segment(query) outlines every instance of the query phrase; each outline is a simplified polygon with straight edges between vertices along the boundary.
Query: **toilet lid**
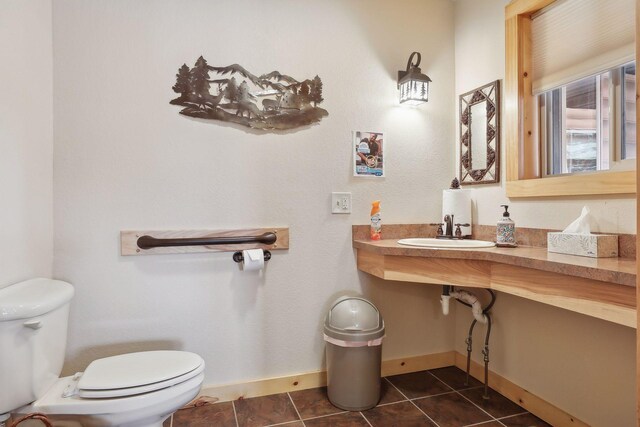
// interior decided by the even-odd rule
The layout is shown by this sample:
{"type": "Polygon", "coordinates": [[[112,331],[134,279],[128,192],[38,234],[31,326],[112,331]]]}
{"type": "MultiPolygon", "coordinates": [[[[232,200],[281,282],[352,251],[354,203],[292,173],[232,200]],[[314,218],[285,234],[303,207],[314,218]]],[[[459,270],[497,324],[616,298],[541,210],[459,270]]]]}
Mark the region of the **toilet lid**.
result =
{"type": "Polygon", "coordinates": [[[204,370],[204,362],[200,356],[194,353],[179,351],[151,351],[125,354],[96,360],[89,365],[78,382],[78,395],[83,398],[96,398],[121,397],[150,392],[183,382],[197,375],[204,370]]]}

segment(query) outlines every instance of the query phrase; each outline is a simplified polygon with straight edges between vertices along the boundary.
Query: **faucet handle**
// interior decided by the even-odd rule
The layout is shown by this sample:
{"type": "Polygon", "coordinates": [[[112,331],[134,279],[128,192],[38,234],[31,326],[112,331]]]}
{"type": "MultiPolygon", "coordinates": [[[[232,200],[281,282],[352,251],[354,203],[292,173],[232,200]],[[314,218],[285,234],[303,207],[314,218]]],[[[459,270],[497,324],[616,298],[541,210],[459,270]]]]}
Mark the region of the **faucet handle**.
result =
{"type": "Polygon", "coordinates": [[[458,238],[462,238],[462,234],[461,227],[467,227],[471,225],[468,223],[457,223],[455,225],[456,227],[455,232],[455,236],[458,238]]]}
{"type": "Polygon", "coordinates": [[[443,223],[430,223],[429,225],[438,227],[436,232],[437,236],[443,236],[444,234],[443,228],[441,227],[445,224],[443,223]]]}

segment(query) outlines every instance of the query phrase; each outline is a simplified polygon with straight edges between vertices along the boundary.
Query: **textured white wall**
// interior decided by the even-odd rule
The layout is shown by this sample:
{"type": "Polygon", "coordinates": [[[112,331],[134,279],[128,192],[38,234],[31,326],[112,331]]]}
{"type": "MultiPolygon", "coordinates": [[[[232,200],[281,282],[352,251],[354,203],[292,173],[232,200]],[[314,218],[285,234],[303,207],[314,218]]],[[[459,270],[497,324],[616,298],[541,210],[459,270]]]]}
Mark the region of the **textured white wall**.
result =
{"type": "MultiPolygon", "coordinates": [[[[351,223],[366,223],[371,199],[382,198],[385,223],[431,222],[439,217],[441,192],[454,174],[457,94],[504,76],[503,0],[406,1],[401,8],[384,1],[271,2],[259,9],[254,1],[99,1],[61,0],[54,3],[55,104],[55,277],[72,281],[77,291],[70,324],[67,373],[81,369],[93,358],[137,349],[174,348],[196,351],[207,359],[207,385],[235,382],[320,369],[324,360],[320,326],[329,303],[342,293],[365,294],[381,308],[389,329],[383,356],[389,358],[457,349],[462,352],[469,314],[460,309],[454,319],[444,319],[439,310],[437,287],[385,282],[357,273],[350,241],[351,223]],[[213,65],[241,64],[256,73],[277,69],[295,76],[322,76],[326,109],[331,114],[318,125],[297,131],[266,135],[178,116],[179,107],[169,106],[176,70],[184,61],[191,65],[201,53],[213,65]],[[228,254],[174,255],[125,258],[118,255],[118,234],[121,229],[238,228],[257,226],[290,226],[291,250],[275,252],[264,276],[240,273],[228,254]],[[351,178],[350,131],[356,129],[386,131],[388,177],[380,182],[351,178]],[[395,74],[414,49],[423,53],[423,70],[434,80],[430,103],[414,110],[396,106],[395,74]],[[349,217],[329,214],[329,192],[352,191],[355,211],[349,217]]],[[[629,425],[633,411],[633,330],[500,294],[492,343],[492,369],[595,425],[607,425],[602,414],[615,414],[617,425],[629,425]],[[551,335],[539,324],[562,325],[551,335]]],[[[603,231],[634,232],[634,199],[604,199],[513,201],[513,217],[520,226],[560,228],[577,215],[582,204],[590,205],[603,231]]],[[[507,201],[502,185],[473,189],[479,202],[476,223],[493,224],[500,204],[507,201]]]]}
{"type": "Polygon", "coordinates": [[[390,333],[384,349],[384,358],[451,350],[454,320],[442,318],[435,288],[381,282],[357,273],[351,241],[351,223],[367,223],[371,200],[381,198],[385,223],[431,222],[440,216],[440,191],[451,180],[454,91],[453,4],[445,0],[405,0],[402,7],[386,1],[150,1],[101,1],[61,0],[53,4],[55,116],[55,277],[73,282],[77,293],[72,307],[66,373],[81,369],[93,358],[135,349],[176,348],[199,352],[208,363],[206,384],[211,385],[320,369],[324,360],[321,324],[329,303],[342,293],[363,293],[380,305],[390,333]],[[226,125],[184,118],[170,102],[177,68],[185,62],[191,65],[202,54],[213,66],[239,63],[256,74],[276,70],[298,77],[322,76],[327,117],[318,125],[296,131],[263,135],[226,125]],[[120,229],[236,228],[287,225],[291,233],[290,251],[276,251],[263,276],[239,272],[229,253],[132,257],[119,257],[120,229]],[[383,180],[358,180],[351,177],[351,130],[384,130],[388,177],[383,180]],[[422,52],[422,68],[433,80],[430,103],[419,108],[401,108],[397,103],[396,75],[414,49],[422,52]],[[353,192],[353,214],[330,215],[330,191],[353,192]]]}
{"type": "MultiPolygon", "coordinates": [[[[526,389],[594,426],[635,426],[635,330],[567,311],[499,293],[494,310],[495,323],[491,339],[491,369],[526,389]]],[[[476,222],[483,224],[494,224],[500,212],[499,204],[509,203],[516,225],[537,228],[563,228],[580,213],[581,206],[588,205],[594,215],[598,230],[619,233],[635,233],[636,198],[585,198],[566,200],[540,199],[529,201],[507,200],[503,184],[473,187],[474,199],[478,201],[476,222]]],[[[504,6],[509,2],[505,0],[456,0],[455,5],[455,18],[456,102],[459,95],[496,79],[504,79],[504,6]]],[[[465,339],[472,318],[467,310],[457,309],[456,350],[466,355],[465,339]]],[[[481,363],[480,345],[484,339],[484,328],[476,328],[474,359],[481,363]]],[[[454,107],[456,121],[459,106],[454,107]]],[[[456,124],[456,137],[460,131],[456,124]]]]}
{"type": "Polygon", "coordinates": [[[52,170],[53,146],[52,130],[53,110],[52,102],[53,78],[51,0],[3,0],[0,4],[0,51],[2,55],[0,62],[0,159],[0,197],[2,204],[0,211],[0,288],[19,281],[36,276],[50,276],[52,272],[53,246],[53,174],[52,170]]]}

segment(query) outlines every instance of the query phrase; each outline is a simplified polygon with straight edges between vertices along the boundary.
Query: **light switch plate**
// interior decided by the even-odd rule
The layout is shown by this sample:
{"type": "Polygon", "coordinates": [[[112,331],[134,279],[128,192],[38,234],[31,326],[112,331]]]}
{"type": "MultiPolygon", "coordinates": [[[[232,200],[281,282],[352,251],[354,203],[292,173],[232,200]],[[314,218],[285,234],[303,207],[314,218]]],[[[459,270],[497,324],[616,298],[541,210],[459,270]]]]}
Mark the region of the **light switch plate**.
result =
{"type": "Polygon", "coordinates": [[[337,214],[350,214],[351,210],[352,200],[350,192],[332,192],[332,213],[337,214]]]}

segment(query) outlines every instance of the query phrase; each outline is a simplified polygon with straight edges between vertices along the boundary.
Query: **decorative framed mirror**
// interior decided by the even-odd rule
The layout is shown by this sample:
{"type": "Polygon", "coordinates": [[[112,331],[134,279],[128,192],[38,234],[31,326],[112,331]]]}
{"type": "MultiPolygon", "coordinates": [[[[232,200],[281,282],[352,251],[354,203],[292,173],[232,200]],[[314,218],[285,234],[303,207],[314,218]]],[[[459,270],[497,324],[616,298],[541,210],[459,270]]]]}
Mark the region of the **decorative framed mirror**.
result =
{"type": "Polygon", "coordinates": [[[460,183],[464,185],[498,183],[500,178],[500,80],[488,84],[466,93],[460,95],[460,183]]]}

